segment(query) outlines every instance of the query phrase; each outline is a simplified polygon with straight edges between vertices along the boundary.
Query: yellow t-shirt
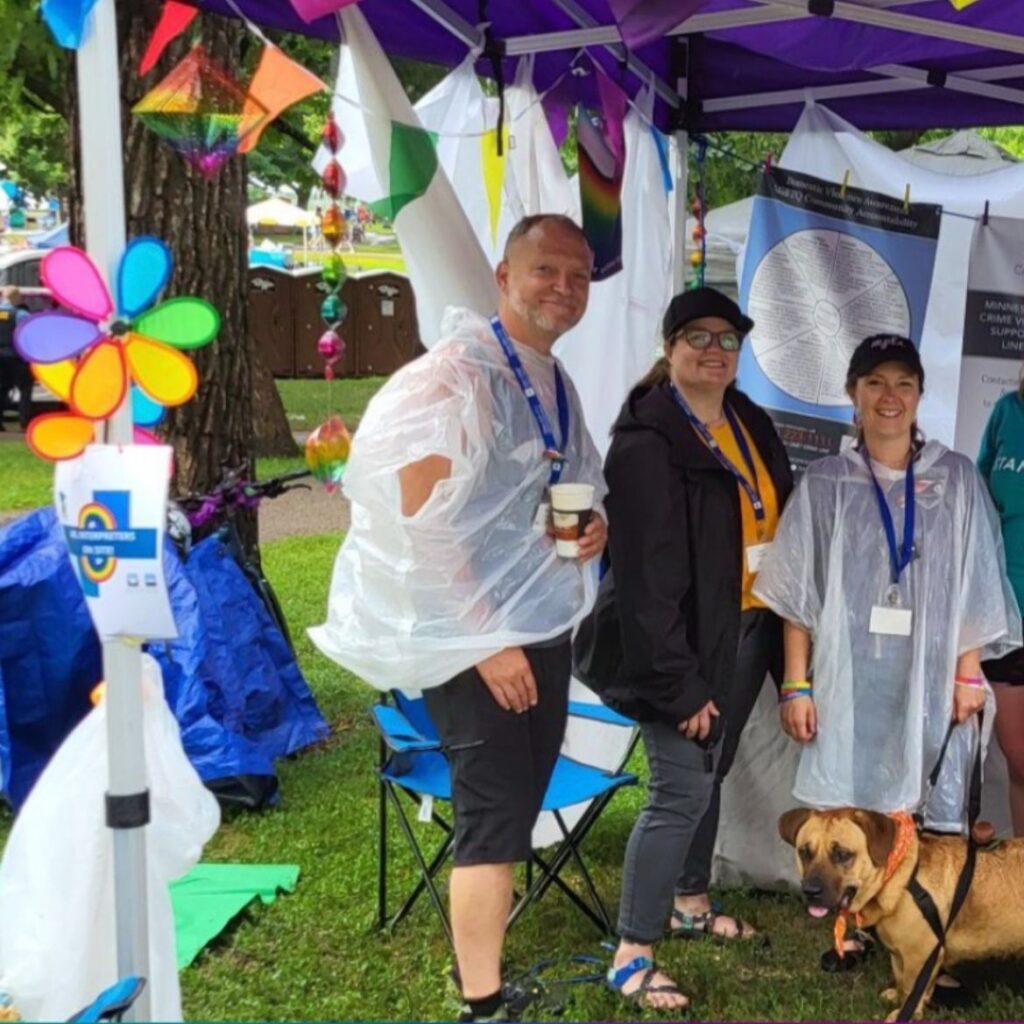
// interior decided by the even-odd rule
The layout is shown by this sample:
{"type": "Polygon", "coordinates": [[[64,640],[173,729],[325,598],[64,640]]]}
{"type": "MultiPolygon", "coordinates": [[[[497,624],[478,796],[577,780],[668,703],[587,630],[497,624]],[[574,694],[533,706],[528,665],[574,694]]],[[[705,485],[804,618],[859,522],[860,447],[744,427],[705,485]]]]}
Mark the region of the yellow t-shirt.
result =
{"type": "MultiPolygon", "coordinates": [[[[749,571],[746,549],[752,546],[771,542],[774,538],[779,518],[778,498],[771,478],[746,428],[740,425],[755,466],[757,478],[757,485],[764,508],[765,516],[761,523],[757,522],[752,504],[744,488],[737,483],[740,499],[742,522],[742,536],[744,551],[741,597],[741,611],[766,607],[763,603],[753,596],[751,591],[756,574],[749,571]]],[[[749,470],[732,430],[726,421],[719,426],[708,429],[722,450],[721,451],[751,484],[749,470]]]]}

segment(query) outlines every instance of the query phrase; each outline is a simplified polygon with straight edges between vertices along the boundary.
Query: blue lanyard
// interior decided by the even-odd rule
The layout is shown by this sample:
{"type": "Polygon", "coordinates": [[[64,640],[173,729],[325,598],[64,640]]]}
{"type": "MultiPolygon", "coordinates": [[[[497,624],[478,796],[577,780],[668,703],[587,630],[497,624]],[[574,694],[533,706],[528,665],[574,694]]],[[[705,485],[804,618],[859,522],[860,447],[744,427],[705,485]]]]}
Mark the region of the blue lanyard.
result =
{"type": "Polygon", "coordinates": [[[915,522],[915,498],[913,459],[908,464],[905,480],[905,500],[903,538],[901,547],[897,548],[894,522],[885,497],[872,467],[869,454],[863,449],[862,454],[872,481],[888,545],[892,580],[893,585],[898,584],[901,574],[913,559],[915,522]]]}
{"type": "Polygon", "coordinates": [[[559,483],[566,461],[565,453],[569,442],[570,418],[570,409],[565,385],[556,363],[554,368],[557,412],[562,439],[561,446],[557,444],[550,421],[539,399],[519,356],[500,319],[496,316],[491,319],[491,326],[522,391],[527,400],[534,418],[538,426],[545,446],[544,457],[551,461],[549,486],[559,483]]]}
{"type": "Polygon", "coordinates": [[[749,479],[737,468],[721,449],[719,444],[707,427],[694,413],[674,383],[670,381],[669,385],[672,396],[689,420],[694,429],[715,456],[721,465],[731,473],[746,494],[753,508],[756,521],[760,524],[765,518],[765,510],[757,482],[757,474],[752,455],[741,426],[728,403],[723,403],[723,411],[744,461],[750,473],[749,479]]]}

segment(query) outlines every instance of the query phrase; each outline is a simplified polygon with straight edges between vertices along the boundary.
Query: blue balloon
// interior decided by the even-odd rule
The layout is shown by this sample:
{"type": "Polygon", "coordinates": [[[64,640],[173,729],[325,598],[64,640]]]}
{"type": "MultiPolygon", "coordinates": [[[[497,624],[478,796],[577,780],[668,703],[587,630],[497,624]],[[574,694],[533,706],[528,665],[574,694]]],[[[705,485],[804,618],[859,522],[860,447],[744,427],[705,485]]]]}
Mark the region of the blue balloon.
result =
{"type": "Polygon", "coordinates": [[[58,44],[67,49],[78,49],[82,42],[86,19],[97,0],[42,0],[42,15],[58,44]]]}
{"type": "Polygon", "coordinates": [[[173,270],[173,260],[170,250],[162,240],[150,236],[140,236],[130,242],[120,262],[117,280],[117,298],[119,315],[132,320],[151,306],[167,284],[173,270]]]}

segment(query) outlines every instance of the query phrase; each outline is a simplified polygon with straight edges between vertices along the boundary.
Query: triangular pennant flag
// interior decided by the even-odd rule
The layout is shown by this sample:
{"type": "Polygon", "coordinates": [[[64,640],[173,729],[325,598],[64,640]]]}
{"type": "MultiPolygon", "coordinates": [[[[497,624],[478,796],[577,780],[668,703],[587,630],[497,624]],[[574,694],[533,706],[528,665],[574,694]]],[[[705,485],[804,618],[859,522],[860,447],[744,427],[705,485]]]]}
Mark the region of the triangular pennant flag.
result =
{"type": "Polygon", "coordinates": [[[335,12],[351,4],[359,2],[359,0],[291,0],[292,6],[303,22],[309,23],[319,18],[335,12]]]}
{"type": "Polygon", "coordinates": [[[154,30],[140,64],[139,73],[141,77],[149,73],[159,60],[167,46],[176,38],[183,33],[199,13],[196,7],[174,0],[167,0],[159,20],[154,30]]]}
{"type": "Polygon", "coordinates": [[[635,48],[662,37],[671,29],[682,23],[696,11],[705,6],[707,0],[608,0],[608,5],[619,26],[621,37],[628,47],[635,48]]]}
{"type": "Polygon", "coordinates": [[[246,113],[264,108],[268,117],[243,139],[239,147],[239,153],[247,153],[255,147],[267,126],[289,107],[328,87],[319,78],[291,59],[274,45],[267,45],[264,49],[258,66],[250,83],[245,108],[246,113]]]}
{"type": "Polygon", "coordinates": [[[497,245],[497,236],[502,207],[502,195],[509,142],[509,132],[507,124],[503,130],[503,142],[500,156],[498,152],[498,129],[489,130],[481,136],[481,153],[483,178],[488,204],[490,233],[492,245],[497,245]]]}
{"type": "Polygon", "coordinates": [[[950,0],[954,8],[959,11],[964,9],[979,1],[977,0],[950,0]]]}
{"type": "Polygon", "coordinates": [[[87,17],[97,0],[42,0],[41,14],[58,44],[66,49],[78,49],[82,42],[87,17]]]}

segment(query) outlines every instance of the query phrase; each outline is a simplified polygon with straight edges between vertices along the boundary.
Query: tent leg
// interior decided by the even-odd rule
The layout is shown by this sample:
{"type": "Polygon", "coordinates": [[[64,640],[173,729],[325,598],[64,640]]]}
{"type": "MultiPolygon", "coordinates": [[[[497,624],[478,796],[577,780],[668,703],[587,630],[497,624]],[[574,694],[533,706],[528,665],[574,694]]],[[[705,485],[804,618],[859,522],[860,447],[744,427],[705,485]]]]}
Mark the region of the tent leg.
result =
{"type": "MultiPolygon", "coordinates": [[[[142,647],[109,640],[103,644],[104,676],[107,686],[109,772],[108,807],[121,827],[113,829],[117,965],[120,975],[149,976],[148,898],[144,825],[149,818],[142,722],[142,647]]],[[[114,281],[126,240],[117,32],[115,0],[100,0],[92,11],[77,58],[83,205],[89,253],[109,283],[114,281]]],[[[105,438],[101,427],[97,439],[119,444],[133,443],[131,406],[126,400],[111,419],[105,438]]],[[[152,1020],[149,983],[127,1015],[129,1020],[152,1020]]]]}

